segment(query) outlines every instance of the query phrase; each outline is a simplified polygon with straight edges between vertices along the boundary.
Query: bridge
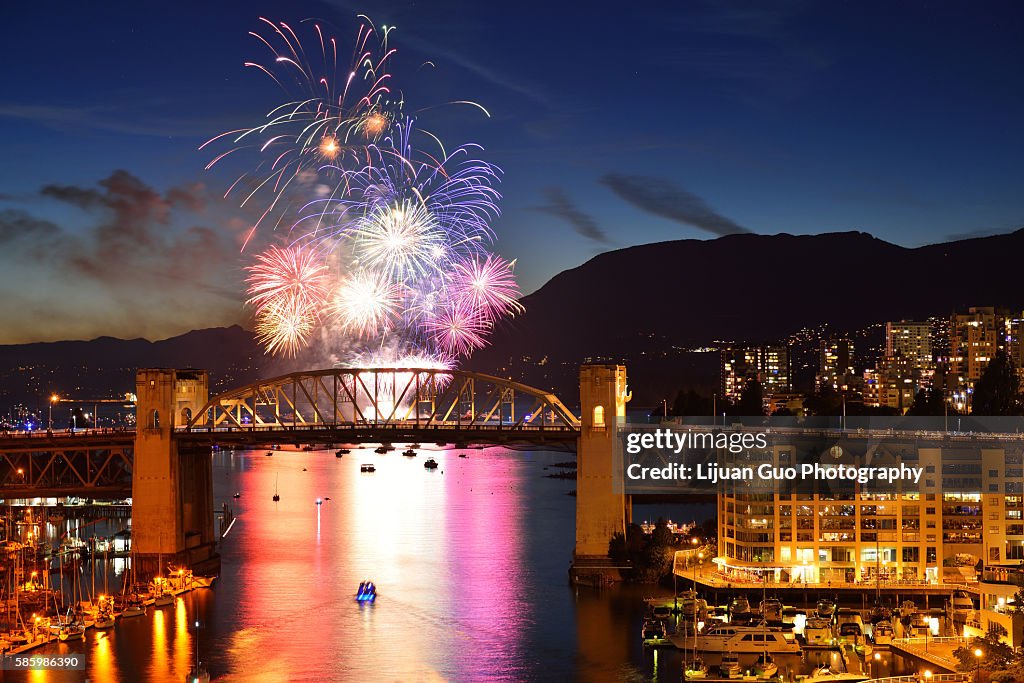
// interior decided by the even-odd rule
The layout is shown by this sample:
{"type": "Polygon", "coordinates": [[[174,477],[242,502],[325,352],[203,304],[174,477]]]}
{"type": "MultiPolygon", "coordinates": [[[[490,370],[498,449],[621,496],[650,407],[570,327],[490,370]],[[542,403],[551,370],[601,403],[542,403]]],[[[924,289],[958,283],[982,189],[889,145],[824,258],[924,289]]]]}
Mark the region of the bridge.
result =
{"type": "Polygon", "coordinates": [[[626,383],[625,367],[598,365],[581,368],[582,421],[552,393],[491,375],[458,370],[410,368],[339,368],[293,373],[243,386],[209,398],[207,373],[202,370],[140,369],[136,378],[136,429],[6,434],[0,437],[0,497],[8,500],[44,496],[133,497],[133,543],[141,570],[154,569],[158,556],[201,570],[217,562],[212,489],[212,447],[255,448],[281,444],[335,444],[432,442],[443,445],[497,445],[576,449],[580,456],[577,477],[577,555],[605,556],[611,534],[624,531],[630,509],[623,494],[612,493],[613,418],[625,415],[626,383]]]}

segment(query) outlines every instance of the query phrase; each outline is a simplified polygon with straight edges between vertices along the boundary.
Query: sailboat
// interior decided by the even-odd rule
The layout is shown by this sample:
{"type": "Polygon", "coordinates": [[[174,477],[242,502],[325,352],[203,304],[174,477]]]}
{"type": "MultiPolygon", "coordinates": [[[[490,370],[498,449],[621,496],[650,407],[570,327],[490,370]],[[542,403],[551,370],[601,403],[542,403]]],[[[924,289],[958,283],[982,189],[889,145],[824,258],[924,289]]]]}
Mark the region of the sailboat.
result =
{"type": "MultiPolygon", "coordinates": [[[[95,618],[93,624],[94,628],[101,629],[113,627],[115,623],[115,616],[113,606],[113,600],[109,595],[107,585],[107,551],[105,548],[103,569],[104,573],[104,594],[100,595],[97,601],[95,618]]],[[[92,591],[94,597],[95,595],[95,566],[92,567],[92,576],[93,586],[92,591]]]]}
{"type": "Polygon", "coordinates": [[[122,594],[123,606],[121,614],[121,618],[127,618],[141,616],[146,614],[146,609],[142,598],[136,591],[137,566],[134,545],[133,543],[129,555],[129,561],[130,565],[128,570],[124,572],[122,594]]]}
{"type": "Polygon", "coordinates": [[[169,589],[167,579],[161,575],[163,567],[162,564],[162,533],[160,539],[160,551],[158,554],[158,570],[157,574],[153,579],[154,606],[158,607],[170,605],[174,602],[174,594],[169,589]]]}
{"type": "Polygon", "coordinates": [[[275,502],[279,502],[280,498],[278,491],[278,483],[279,473],[275,477],[275,491],[272,500],[275,502]]]}

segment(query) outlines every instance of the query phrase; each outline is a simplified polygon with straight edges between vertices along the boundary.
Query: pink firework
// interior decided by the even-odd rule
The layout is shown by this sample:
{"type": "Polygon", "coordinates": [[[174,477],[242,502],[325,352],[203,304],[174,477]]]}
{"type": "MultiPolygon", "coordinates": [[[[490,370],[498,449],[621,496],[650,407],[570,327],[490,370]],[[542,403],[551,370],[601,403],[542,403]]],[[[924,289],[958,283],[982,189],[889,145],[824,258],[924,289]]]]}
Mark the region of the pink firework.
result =
{"type": "Polygon", "coordinates": [[[514,263],[489,253],[484,259],[477,257],[469,261],[455,263],[452,279],[452,286],[455,297],[469,302],[486,321],[492,322],[505,315],[513,315],[524,310],[518,300],[520,293],[513,271],[514,263]]]}
{"type": "Polygon", "coordinates": [[[256,256],[256,263],[246,268],[249,274],[246,280],[250,297],[246,302],[254,306],[258,314],[272,304],[281,305],[288,300],[291,310],[308,309],[319,312],[327,296],[327,268],[316,253],[309,249],[296,246],[281,248],[272,245],[267,251],[256,256]]]}
{"type": "Polygon", "coordinates": [[[483,347],[486,343],[486,337],[492,324],[483,317],[478,309],[465,301],[453,301],[435,315],[424,321],[423,325],[426,331],[432,336],[435,343],[445,352],[452,355],[470,355],[474,349],[483,347]]]}

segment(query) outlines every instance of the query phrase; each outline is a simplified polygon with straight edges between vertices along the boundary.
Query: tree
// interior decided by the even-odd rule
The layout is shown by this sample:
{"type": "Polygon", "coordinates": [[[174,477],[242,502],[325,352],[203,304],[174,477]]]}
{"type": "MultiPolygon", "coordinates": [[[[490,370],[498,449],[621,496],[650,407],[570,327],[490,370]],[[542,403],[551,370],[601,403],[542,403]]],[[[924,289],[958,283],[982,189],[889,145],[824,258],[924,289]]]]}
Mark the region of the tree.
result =
{"type": "Polygon", "coordinates": [[[1012,363],[1005,351],[999,351],[988,364],[975,386],[972,403],[972,414],[984,416],[997,416],[1020,415],[1019,381],[1012,363]]]}
{"type": "Polygon", "coordinates": [[[982,637],[976,637],[971,639],[966,646],[959,647],[952,653],[959,663],[957,669],[964,672],[974,671],[980,668],[991,673],[993,680],[996,673],[1001,672],[1011,667],[1016,659],[1014,648],[1000,640],[999,636],[994,633],[989,633],[982,637]],[[980,658],[975,654],[975,650],[981,650],[982,654],[980,658]]]}
{"type": "Polygon", "coordinates": [[[755,378],[749,378],[746,383],[733,411],[737,416],[759,416],[764,415],[763,393],[760,382],[755,378]]]}
{"type": "Polygon", "coordinates": [[[691,416],[695,417],[702,416],[710,416],[714,413],[713,401],[709,398],[699,394],[691,388],[684,391],[680,389],[673,402],[671,408],[671,414],[675,416],[691,416]]]}
{"type": "Polygon", "coordinates": [[[934,386],[928,389],[920,388],[916,394],[912,405],[905,415],[910,416],[942,416],[951,412],[946,404],[942,388],[934,386]]]}

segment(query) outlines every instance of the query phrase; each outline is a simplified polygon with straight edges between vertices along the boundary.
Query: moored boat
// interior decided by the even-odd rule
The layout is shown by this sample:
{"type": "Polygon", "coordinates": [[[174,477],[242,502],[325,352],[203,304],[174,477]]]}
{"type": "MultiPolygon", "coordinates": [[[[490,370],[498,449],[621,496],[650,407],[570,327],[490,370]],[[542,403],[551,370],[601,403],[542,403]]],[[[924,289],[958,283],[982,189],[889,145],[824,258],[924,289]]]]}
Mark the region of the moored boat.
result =
{"type": "Polygon", "coordinates": [[[424,468],[433,470],[438,468],[438,463],[432,457],[427,459],[424,463],[424,468]]]}
{"type": "Polygon", "coordinates": [[[368,472],[370,473],[375,472],[375,466],[371,463],[364,463],[360,465],[360,472],[368,472]]]}
{"type": "Polygon", "coordinates": [[[719,668],[719,672],[722,677],[729,679],[738,679],[742,677],[743,671],[740,664],[738,654],[730,652],[723,654],[719,668]]]}
{"type": "Polygon", "coordinates": [[[894,632],[891,623],[887,620],[883,620],[873,626],[872,637],[873,641],[876,646],[886,645],[890,645],[892,641],[894,632]]]}

